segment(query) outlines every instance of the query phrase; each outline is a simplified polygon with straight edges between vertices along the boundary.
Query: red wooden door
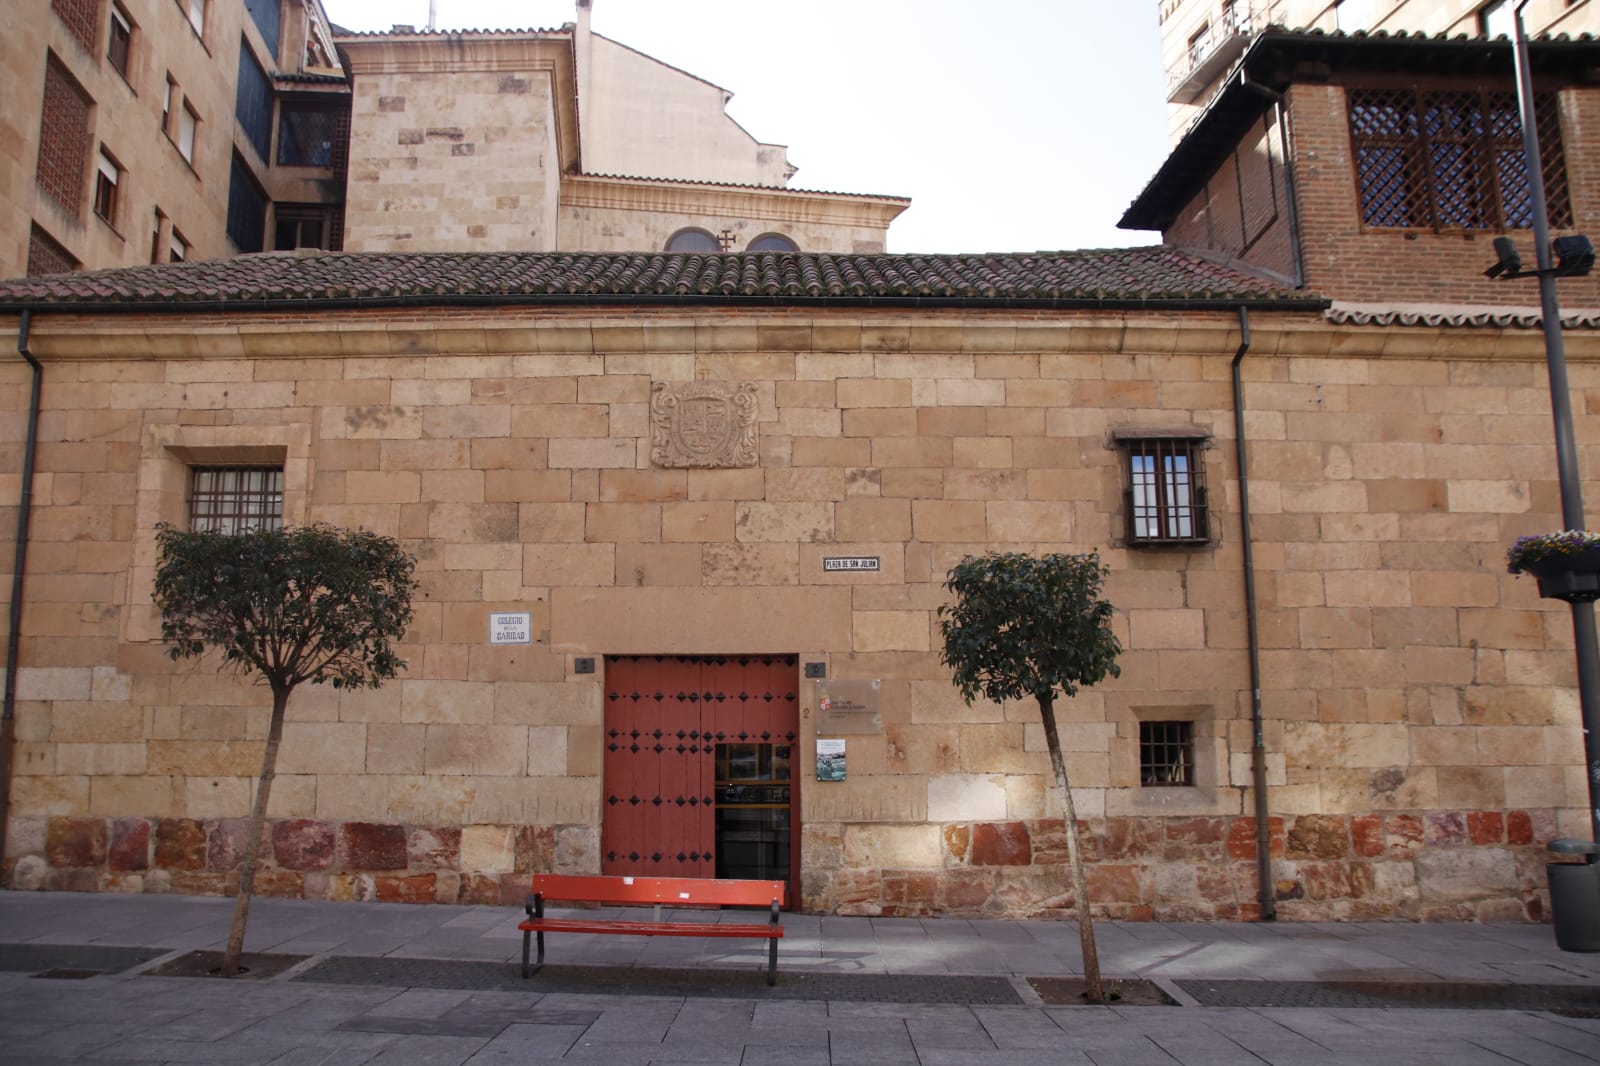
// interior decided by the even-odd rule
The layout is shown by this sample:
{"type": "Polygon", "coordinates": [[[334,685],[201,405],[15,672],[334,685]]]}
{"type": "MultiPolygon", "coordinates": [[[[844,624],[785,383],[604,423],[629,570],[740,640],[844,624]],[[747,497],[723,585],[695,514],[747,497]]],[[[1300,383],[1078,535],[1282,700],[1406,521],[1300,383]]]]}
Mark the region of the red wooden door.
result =
{"type": "MultiPolygon", "coordinates": [[[[798,741],[798,670],[795,656],[623,656],[606,658],[604,786],[601,851],[602,873],[715,878],[716,874],[715,761],[717,744],[760,743],[788,745],[795,752],[798,741]]],[[[798,851],[797,801],[789,814],[794,854],[798,851]]],[[[798,873],[798,861],[790,863],[791,881],[798,873]]]]}

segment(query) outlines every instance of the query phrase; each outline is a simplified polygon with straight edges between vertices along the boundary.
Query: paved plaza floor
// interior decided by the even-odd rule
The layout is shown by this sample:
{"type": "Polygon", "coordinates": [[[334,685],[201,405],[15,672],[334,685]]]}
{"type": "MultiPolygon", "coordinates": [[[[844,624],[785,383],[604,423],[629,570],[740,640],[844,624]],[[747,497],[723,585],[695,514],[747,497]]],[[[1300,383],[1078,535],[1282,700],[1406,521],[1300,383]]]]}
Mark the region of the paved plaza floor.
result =
{"type": "Polygon", "coordinates": [[[233,901],[209,897],[0,892],[0,1062],[39,1066],[66,1064],[457,1064],[591,1062],[604,1066],[794,1064],[1096,1064],[1371,1066],[1600,1063],[1600,955],[1562,952],[1547,925],[1097,923],[1102,970],[1109,977],[1154,982],[1174,1005],[1050,1006],[1028,980],[1081,974],[1077,929],[1072,922],[785,916],[776,989],[764,985],[765,944],[753,941],[575,935],[549,937],[546,970],[525,982],[518,975],[520,908],[256,900],[246,949],[290,956],[275,976],[241,980],[155,976],[151,971],[194,950],[222,947],[233,901]]]}

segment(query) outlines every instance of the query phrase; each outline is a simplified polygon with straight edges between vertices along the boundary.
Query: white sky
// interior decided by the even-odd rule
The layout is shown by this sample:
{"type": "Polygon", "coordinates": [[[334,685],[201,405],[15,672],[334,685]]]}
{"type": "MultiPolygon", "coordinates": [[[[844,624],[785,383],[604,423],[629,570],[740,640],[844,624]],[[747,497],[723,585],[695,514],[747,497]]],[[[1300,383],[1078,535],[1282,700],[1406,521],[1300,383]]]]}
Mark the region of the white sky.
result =
{"type": "MultiPolygon", "coordinates": [[[[788,146],[796,188],[909,196],[913,204],[889,228],[890,252],[1010,252],[1159,244],[1158,233],[1117,230],[1115,222],[1165,158],[1167,141],[1156,0],[727,0],[593,0],[592,30],[732,91],[728,112],[756,139],[788,146]]],[[[553,28],[576,19],[573,0],[437,0],[437,29],[553,28]]],[[[331,21],[352,30],[386,30],[396,23],[427,25],[429,0],[323,0],[331,21]]]]}

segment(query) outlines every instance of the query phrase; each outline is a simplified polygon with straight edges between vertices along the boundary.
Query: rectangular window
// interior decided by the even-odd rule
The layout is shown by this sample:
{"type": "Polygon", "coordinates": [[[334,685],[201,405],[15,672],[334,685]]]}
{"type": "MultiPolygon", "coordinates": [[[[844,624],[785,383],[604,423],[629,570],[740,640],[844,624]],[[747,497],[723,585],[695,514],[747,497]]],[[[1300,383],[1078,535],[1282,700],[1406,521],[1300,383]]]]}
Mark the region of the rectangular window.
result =
{"type": "Polygon", "coordinates": [[[278,204],[275,208],[274,241],[273,248],[278,251],[288,251],[300,248],[328,249],[329,226],[328,221],[328,208],[321,205],[306,205],[278,204]]]}
{"type": "Polygon", "coordinates": [[[282,467],[209,466],[192,468],[189,516],[192,531],[213,531],[230,534],[252,529],[278,529],[282,523],[284,481],[282,467]]]}
{"type": "Polygon", "coordinates": [[[161,129],[170,139],[172,135],[172,125],[171,116],[172,106],[177,95],[177,84],[169,72],[166,78],[166,82],[162,108],[161,129]]]}
{"type": "Polygon", "coordinates": [[[279,165],[329,167],[333,165],[333,153],[341,116],[340,109],[317,104],[308,104],[283,101],[279,108],[278,148],[276,161],[279,165]]]}
{"type": "Polygon", "coordinates": [[[178,0],[180,7],[184,12],[195,33],[203,38],[206,15],[206,0],[178,0]]]}
{"type": "Polygon", "coordinates": [[[276,64],[279,44],[280,16],[281,7],[280,0],[245,0],[246,10],[257,27],[276,64]]]}
{"type": "Polygon", "coordinates": [[[239,154],[235,152],[232,159],[226,226],[227,235],[239,253],[262,252],[265,236],[269,198],[239,154]]]}
{"type": "Polygon", "coordinates": [[[1128,544],[1202,544],[1210,540],[1203,457],[1203,438],[1179,437],[1139,437],[1120,440],[1127,456],[1127,485],[1125,496],[1128,544]]]}
{"type": "Polygon", "coordinates": [[[245,41],[241,39],[236,92],[236,118],[249,143],[255,148],[258,156],[265,164],[270,158],[273,98],[271,86],[266,74],[245,41]]]}
{"type": "Polygon", "coordinates": [[[180,153],[187,162],[193,163],[197,131],[200,120],[185,99],[180,111],[177,144],[180,153]]]}
{"type": "MultiPolygon", "coordinates": [[[[1532,215],[1516,94],[1463,89],[1349,89],[1349,118],[1363,222],[1367,227],[1453,231],[1499,231],[1531,227],[1532,215]]],[[[1535,104],[1550,227],[1571,228],[1573,222],[1557,102],[1554,94],[1535,94],[1535,104]]]]}
{"type": "Polygon", "coordinates": [[[1140,785],[1146,787],[1182,787],[1195,785],[1194,764],[1194,730],[1192,721],[1141,721],[1139,727],[1140,785]]]}
{"type": "Polygon", "coordinates": [[[1480,32],[1483,36],[1491,38],[1502,36],[1510,38],[1514,37],[1514,12],[1512,6],[1503,0],[1494,0],[1479,9],[1477,16],[1480,32]]]}
{"type": "Polygon", "coordinates": [[[115,226],[120,180],[122,171],[116,162],[102,147],[98,155],[94,203],[94,211],[101,219],[115,226]]]}
{"type": "Polygon", "coordinates": [[[92,152],[90,133],[91,99],[52,54],[46,66],[36,177],[37,186],[74,219],[80,219],[86,177],[85,170],[92,152]]]}
{"type": "Polygon", "coordinates": [[[189,256],[190,246],[175,227],[170,232],[168,243],[168,262],[173,263],[185,262],[189,256]]]}
{"type": "Polygon", "coordinates": [[[160,255],[162,243],[162,225],[166,217],[159,207],[153,210],[149,260],[150,264],[157,264],[162,261],[160,255]]]}
{"type": "Polygon", "coordinates": [[[111,65],[126,79],[130,75],[129,64],[133,31],[131,22],[118,4],[113,3],[110,8],[110,20],[107,57],[111,65]]]}

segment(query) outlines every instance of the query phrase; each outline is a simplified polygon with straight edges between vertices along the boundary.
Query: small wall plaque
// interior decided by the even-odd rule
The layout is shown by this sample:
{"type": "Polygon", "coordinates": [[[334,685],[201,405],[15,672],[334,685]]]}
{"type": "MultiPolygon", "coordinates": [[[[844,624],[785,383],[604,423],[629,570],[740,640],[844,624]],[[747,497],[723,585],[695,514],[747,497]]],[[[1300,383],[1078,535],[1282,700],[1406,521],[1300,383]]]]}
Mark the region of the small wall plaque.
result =
{"type": "Polygon", "coordinates": [[[817,687],[818,702],[817,730],[819,735],[864,734],[881,734],[883,730],[880,709],[881,680],[835,680],[819,681],[817,687]]]}
{"type": "Polygon", "coordinates": [[[513,644],[531,644],[532,640],[531,614],[526,612],[490,612],[489,617],[489,641],[490,645],[513,644]]]}
{"type": "Polygon", "coordinates": [[[595,671],[595,658],[581,657],[574,660],[574,674],[582,675],[585,674],[593,674],[595,671]]]}
{"type": "Polygon", "coordinates": [[[854,571],[878,571],[880,567],[880,556],[848,556],[844,557],[823,557],[823,568],[825,572],[854,571]]]}
{"type": "Polygon", "coordinates": [[[804,677],[807,679],[824,679],[827,675],[826,663],[822,662],[808,662],[804,664],[804,677]]]}

